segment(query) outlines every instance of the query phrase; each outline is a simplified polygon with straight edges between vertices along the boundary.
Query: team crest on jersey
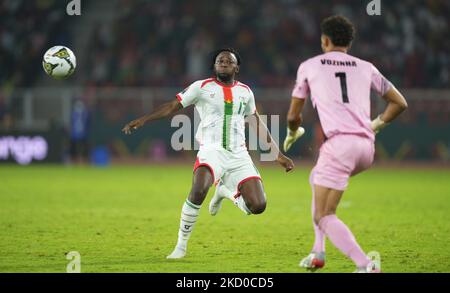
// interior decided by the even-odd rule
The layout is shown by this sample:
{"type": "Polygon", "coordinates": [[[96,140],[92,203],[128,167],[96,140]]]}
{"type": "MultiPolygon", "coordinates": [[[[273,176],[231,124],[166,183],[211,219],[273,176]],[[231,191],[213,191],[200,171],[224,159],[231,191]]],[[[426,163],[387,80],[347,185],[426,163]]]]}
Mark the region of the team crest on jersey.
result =
{"type": "Polygon", "coordinates": [[[215,93],[211,93],[210,96],[211,99],[215,97],[215,93]]]}

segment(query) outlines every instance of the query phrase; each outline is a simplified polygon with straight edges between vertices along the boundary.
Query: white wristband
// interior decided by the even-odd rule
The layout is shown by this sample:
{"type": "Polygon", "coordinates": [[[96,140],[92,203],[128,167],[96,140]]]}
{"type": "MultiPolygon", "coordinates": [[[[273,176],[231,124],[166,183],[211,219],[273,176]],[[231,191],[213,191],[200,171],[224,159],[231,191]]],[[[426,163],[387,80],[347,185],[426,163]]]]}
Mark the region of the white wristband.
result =
{"type": "Polygon", "coordinates": [[[381,119],[381,115],[378,115],[377,118],[372,121],[371,126],[372,130],[375,132],[377,132],[385,127],[385,126],[389,124],[385,122],[381,119]]]}

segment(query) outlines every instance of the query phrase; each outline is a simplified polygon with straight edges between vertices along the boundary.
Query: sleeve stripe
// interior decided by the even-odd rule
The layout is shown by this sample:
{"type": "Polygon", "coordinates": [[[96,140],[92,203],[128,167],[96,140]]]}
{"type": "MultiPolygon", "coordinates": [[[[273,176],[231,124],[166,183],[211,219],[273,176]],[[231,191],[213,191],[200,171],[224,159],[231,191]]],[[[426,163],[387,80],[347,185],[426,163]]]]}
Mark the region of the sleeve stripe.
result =
{"type": "Polygon", "coordinates": [[[181,104],[182,98],[179,94],[178,94],[177,93],[176,97],[181,104]]]}
{"type": "Polygon", "coordinates": [[[239,86],[246,88],[250,94],[250,88],[246,85],[239,82],[238,85],[239,86]]]}

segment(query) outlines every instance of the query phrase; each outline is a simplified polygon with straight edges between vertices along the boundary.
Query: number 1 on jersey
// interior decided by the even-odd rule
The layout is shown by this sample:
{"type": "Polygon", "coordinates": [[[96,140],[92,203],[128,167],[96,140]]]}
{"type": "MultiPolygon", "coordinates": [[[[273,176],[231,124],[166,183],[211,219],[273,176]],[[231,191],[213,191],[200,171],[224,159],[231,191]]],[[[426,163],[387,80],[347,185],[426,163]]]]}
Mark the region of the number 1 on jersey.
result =
{"type": "Polygon", "coordinates": [[[346,74],[345,72],[336,72],[335,75],[336,78],[337,76],[340,80],[342,97],[343,101],[343,103],[349,103],[349,101],[347,93],[347,89],[346,74]]]}

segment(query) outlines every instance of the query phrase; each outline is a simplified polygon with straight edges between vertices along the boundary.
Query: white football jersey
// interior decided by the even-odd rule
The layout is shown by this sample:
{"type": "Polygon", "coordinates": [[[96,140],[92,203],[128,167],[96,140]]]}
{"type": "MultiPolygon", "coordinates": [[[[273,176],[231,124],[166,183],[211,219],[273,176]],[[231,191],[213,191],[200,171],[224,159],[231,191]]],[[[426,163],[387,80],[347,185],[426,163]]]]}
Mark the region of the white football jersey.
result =
{"type": "Polygon", "coordinates": [[[199,143],[201,148],[206,148],[210,147],[217,148],[219,147],[232,152],[236,152],[246,148],[245,139],[245,117],[254,114],[256,110],[255,102],[253,93],[250,88],[246,85],[237,81],[232,85],[228,86],[221,83],[215,78],[204,79],[192,83],[188,88],[177,94],[177,98],[184,108],[193,104],[198,112],[201,120],[196,134],[196,138],[199,143]]]}

